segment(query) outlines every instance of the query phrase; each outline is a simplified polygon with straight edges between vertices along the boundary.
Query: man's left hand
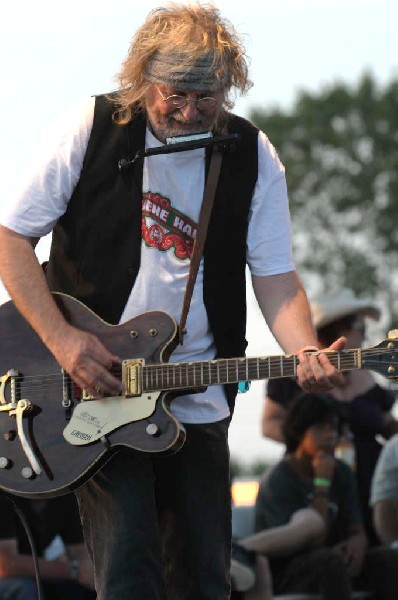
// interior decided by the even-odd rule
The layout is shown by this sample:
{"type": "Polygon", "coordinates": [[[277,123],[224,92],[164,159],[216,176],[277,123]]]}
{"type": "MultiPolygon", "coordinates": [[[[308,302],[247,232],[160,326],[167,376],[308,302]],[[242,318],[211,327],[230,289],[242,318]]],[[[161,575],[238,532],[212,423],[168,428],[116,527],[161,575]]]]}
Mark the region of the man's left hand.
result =
{"type": "Polygon", "coordinates": [[[300,363],[297,369],[297,377],[298,383],[303,390],[307,392],[326,392],[331,390],[337,385],[342,385],[344,378],[344,374],[332,364],[327,354],[330,351],[339,351],[345,348],[347,341],[345,337],[340,337],[327,348],[320,350],[313,346],[307,346],[297,353],[298,358],[300,363]]]}

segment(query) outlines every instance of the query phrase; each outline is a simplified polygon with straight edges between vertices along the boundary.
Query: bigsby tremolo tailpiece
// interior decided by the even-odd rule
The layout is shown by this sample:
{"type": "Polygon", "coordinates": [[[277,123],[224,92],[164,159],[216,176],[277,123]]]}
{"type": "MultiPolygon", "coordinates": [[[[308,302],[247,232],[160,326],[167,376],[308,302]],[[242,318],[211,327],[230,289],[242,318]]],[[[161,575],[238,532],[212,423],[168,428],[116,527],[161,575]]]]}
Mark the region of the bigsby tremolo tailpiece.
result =
{"type": "MultiPolygon", "coordinates": [[[[25,399],[17,400],[17,383],[18,371],[11,369],[5,375],[0,378],[0,412],[8,412],[9,416],[16,418],[17,430],[17,435],[20,441],[23,450],[30,464],[31,468],[28,467],[22,470],[22,476],[28,478],[34,474],[39,475],[41,472],[41,467],[24,431],[23,422],[23,417],[27,412],[32,410],[33,406],[29,400],[25,399]],[[8,382],[10,386],[10,402],[7,403],[5,396],[5,387],[8,382]]],[[[1,461],[6,467],[7,459],[1,461]]]]}

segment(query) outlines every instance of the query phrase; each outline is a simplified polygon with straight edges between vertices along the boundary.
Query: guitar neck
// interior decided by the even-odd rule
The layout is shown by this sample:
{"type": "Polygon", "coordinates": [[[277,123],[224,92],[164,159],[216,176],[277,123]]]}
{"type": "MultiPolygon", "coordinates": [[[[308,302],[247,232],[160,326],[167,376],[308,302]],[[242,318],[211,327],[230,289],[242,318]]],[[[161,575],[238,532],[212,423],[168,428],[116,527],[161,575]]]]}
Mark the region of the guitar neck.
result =
{"type": "MultiPolygon", "coordinates": [[[[236,383],[240,381],[250,381],[277,378],[292,377],[296,376],[299,362],[295,355],[273,356],[242,358],[218,359],[207,361],[199,361],[183,363],[164,363],[144,366],[142,370],[142,391],[192,389],[220,384],[236,383]]],[[[367,351],[359,349],[351,349],[337,352],[327,352],[329,359],[334,366],[341,370],[346,371],[362,368],[362,354],[367,351]]]]}

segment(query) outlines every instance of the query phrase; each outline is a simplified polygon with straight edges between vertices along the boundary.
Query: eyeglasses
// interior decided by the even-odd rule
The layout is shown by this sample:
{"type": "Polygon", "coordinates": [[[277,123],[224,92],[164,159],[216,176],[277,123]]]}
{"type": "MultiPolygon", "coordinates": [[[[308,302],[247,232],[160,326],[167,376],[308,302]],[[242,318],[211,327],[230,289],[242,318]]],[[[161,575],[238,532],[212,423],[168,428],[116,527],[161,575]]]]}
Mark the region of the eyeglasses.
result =
{"type": "Polygon", "coordinates": [[[198,110],[204,112],[208,112],[214,109],[217,104],[217,101],[214,97],[206,96],[194,99],[188,99],[187,96],[177,94],[173,94],[166,97],[164,95],[156,84],[156,87],[163,101],[167,103],[168,107],[171,109],[180,109],[186,106],[190,102],[194,102],[198,110]]]}

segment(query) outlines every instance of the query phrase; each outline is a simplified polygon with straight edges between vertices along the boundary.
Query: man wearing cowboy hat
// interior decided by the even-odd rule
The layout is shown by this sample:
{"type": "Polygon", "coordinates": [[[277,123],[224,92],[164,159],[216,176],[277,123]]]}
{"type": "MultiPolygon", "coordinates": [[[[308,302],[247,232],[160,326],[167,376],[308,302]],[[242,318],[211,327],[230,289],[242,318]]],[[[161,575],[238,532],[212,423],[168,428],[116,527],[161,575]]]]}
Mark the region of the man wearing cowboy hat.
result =
{"type": "MultiPolygon", "coordinates": [[[[330,392],[332,398],[336,401],[342,421],[344,436],[341,442],[345,444],[345,455],[355,469],[362,512],[368,537],[371,543],[378,543],[373,527],[371,511],[369,507],[369,494],[372,475],[382,447],[376,436],[388,438],[398,430],[398,424],[391,412],[395,399],[391,391],[383,387],[376,382],[371,371],[363,370],[356,370],[345,374],[344,381],[330,392]],[[351,444],[350,454],[347,442],[351,444]]],[[[366,319],[379,320],[381,311],[373,301],[356,297],[351,289],[344,289],[317,297],[311,302],[312,316],[321,347],[327,347],[329,340],[342,335],[347,338],[347,348],[358,348],[362,346],[365,337],[366,319]]],[[[282,427],[287,407],[300,389],[294,379],[271,379],[267,385],[265,401],[262,418],[262,427],[263,435],[280,442],[284,442],[282,427]]],[[[337,454],[343,449],[340,445],[337,450],[337,454]]]]}

